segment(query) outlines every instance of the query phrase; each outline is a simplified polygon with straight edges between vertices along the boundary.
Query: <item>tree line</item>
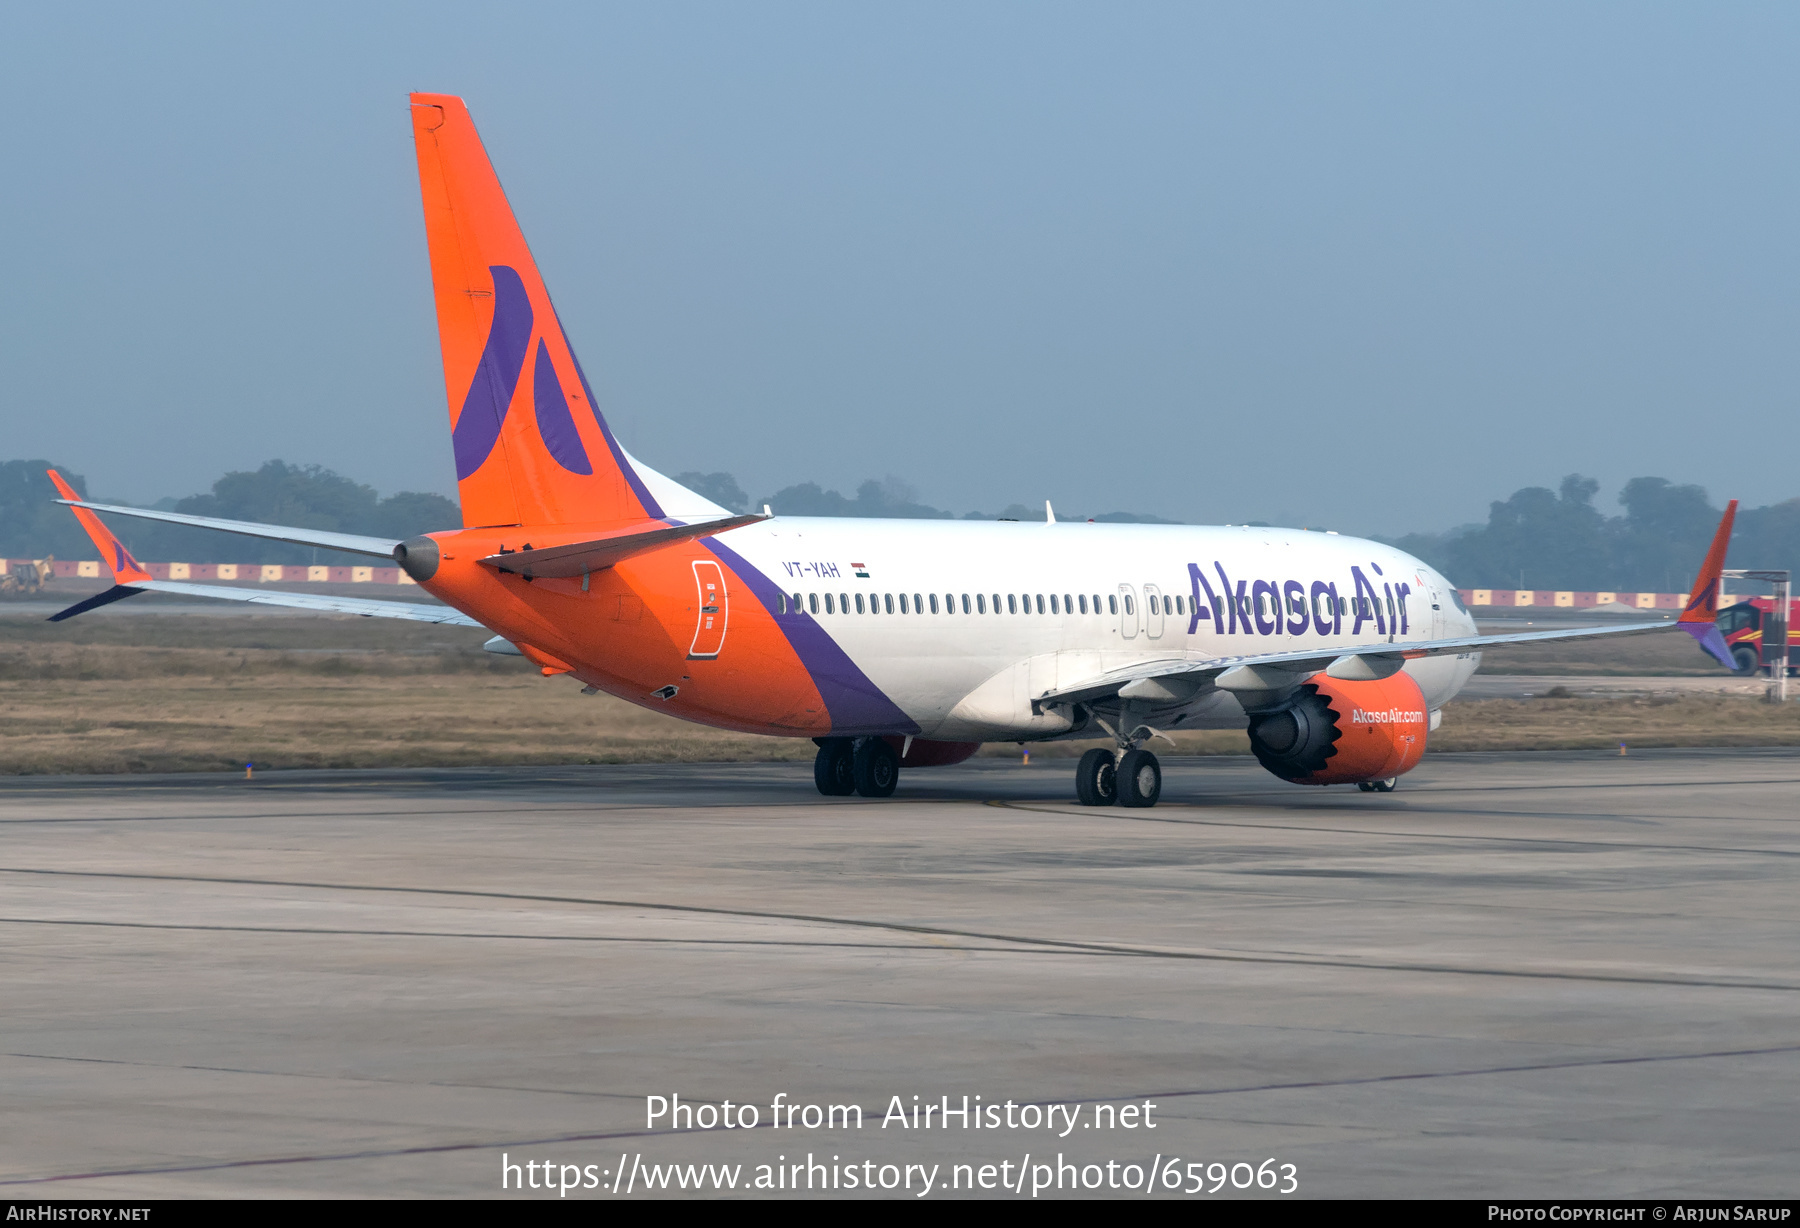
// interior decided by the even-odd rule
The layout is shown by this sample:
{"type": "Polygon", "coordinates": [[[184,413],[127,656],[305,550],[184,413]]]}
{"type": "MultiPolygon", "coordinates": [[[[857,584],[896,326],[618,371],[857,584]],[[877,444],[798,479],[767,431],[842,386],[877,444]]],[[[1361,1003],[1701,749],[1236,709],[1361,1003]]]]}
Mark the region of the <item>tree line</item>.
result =
{"type": "MultiPolygon", "coordinates": [[[[424,532],[461,526],[460,510],[454,501],[433,493],[401,492],[382,499],[373,488],[316,465],[293,465],[272,459],[256,470],[228,472],[208,492],[160,502],[154,507],[185,514],[277,524],[403,540],[424,532]]],[[[58,496],[44,471],[56,467],[84,498],[90,497],[85,477],[45,460],[0,462],[0,557],[93,558],[96,549],[68,509],[52,501],[58,496]]],[[[270,541],[258,541],[214,531],[112,516],[106,522],[134,555],[143,561],[246,562],[293,564],[368,565],[369,558],[270,541]]]]}
{"type": "MultiPolygon", "coordinates": [[[[960,514],[919,503],[915,489],[897,477],[864,480],[852,498],[810,482],[790,486],[752,503],[731,474],[688,472],[677,475],[675,480],[718,504],[738,513],[768,506],[778,514],[808,516],[986,520],[1041,520],[1046,509],[1014,503],[996,512],[972,511],[960,514]]],[[[1114,511],[1091,516],[1094,521],[1108,523],[1181,523],[1142,513],[1114,511]]],[[[1091,517],[1059,510],[1059,519],[1085,520],[1091,517]]]]}
{"type": "MultiPolygon", "coordinates": [[[[1619,495],[1620,514],[1609,516],[1594,504],[1599,482],[1573,473],[1556,490],[1528,486],[1491,505],[1487,523],[1382,539],[1430,563],[1461,587],[1675,592],[1684,590],[1707,549],[1720,515],[1702,488],[1655,477],[1632,478],[1619,495]]],[[[323,467],[270,460],[257,469],[226,473],[207,492],[159,502],[157,508],[195,515],[300,526],[397,540],[461,525],[456,502],[433,493],[402,492],[382,497],[373,489],[323,467]]],[[[676,480],[735,513],[770,505],[778,514],[941,519],[1042,519],[1043,508],[1014,504],[995,512],[956,513],[920,503],[914,490],[897,478],[864,481],[852,496],[805,482],[752,502],[731,474],[687,472],[676,480]]],[[[44,470],[57,467],[86,498],[85,478],[42,459],[0,462],[0,557],[91,558],[95,550],[67,509],[59,506],[44,470]]],[[[138,558],[151,561],[306,563],[347,564],[367,559],[273,542],[254,542],[207,530],[115,518],[110,525],[138,558]]],[[[1740,511],[1729,557],[1731,566],[1800,569],[1800,498],[1740,511]]],[[[1139,513],[1111,512],[1091,517],[1100,522],[1176,523],[1139,513]]],[[[1061,520],[1089,519],[1071,510],[1059,512],[1061,520]]]]}
{"type": "MultiPolygon", "coordinates": [[[[460,527],[460,510],[454,501],[433,493],[402,492],[381,498],[375,489],[318,465],[295,465],[272,459],[255,470],[233,471],[216,480],[209,492],[158,501],[153,507],[185,514],[293,526],[400,540],[423,533],[460,527]]],[[[37,459],[0,462],[0,558],[91,558],[95,548],[67,509],[54,502],[57,495],[45,472],[56,467],[84,498],[90,497],[85,477],[51,461],[37,459]]],[[[687,472],[676,480],[732,511],[742,512],[768,504],[787,515],[955,519],[958,514],[920,504],[911,488],[897,479],[864,481],[852,498],[810,482],[791,486],[753,504],[731,474],[687,472]]],[[[107,524],[142,561],[235,562],[344,565],[367,564],[368,558],[269,541],[252,541],[213,531],[114,516],[107,524]]],[[[1044,511],[1015,504],[996,513],[968,512],[963,519],[1040,519],[1044,511]]],[[[1173,523],[1142,514],[1118,512],[1096,516],[1096,520],[1173,523]]]]}
{"type": "MultiPolygon", "coordinates": [[[[1432,565],[1461,587],[1489,588],[1684,592],[1708,549],[1722,512],[1698,485],[1679,485],[1655,476],[1628,480],[1618,498],[1623,514],[1609,516],[1593,504],[1600,485],[1595,479],[1572,473],[1554,490],[1530,486],[1491,504],[1487,522],[1433,534],[1413,534],[1386,540],[1432,565]]],[[[1756,508],[1740,508],[1728,554],[1729,567],[1800,570],[1800,498],[1756,508]]],[[[1735,591],[1750,591],[1753,586],[1733,581],[1735,591]]]]}

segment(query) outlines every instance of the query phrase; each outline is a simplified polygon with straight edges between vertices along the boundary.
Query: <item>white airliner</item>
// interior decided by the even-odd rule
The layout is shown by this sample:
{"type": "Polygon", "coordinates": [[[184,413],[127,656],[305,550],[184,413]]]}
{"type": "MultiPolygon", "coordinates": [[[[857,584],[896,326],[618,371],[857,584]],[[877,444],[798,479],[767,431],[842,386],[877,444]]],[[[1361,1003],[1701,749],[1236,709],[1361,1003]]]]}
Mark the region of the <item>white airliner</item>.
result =
{"type": "Polygon", "coordinates": [[[91,504],[51,474],[112,567],[115,587],[56,615],[60,619],[148,590],[489,628],[491,647],[646,707],[723,728],[817,741],[816,784],[825,794],[891,795],[903,767],[960,762],[984,741],[1105,740],[1079,760],[1075,794],[1086,805],[1154,806],[1162,786],[1152,742],[1176,729],[1245,728],[1261,764],[1291,782],[1386,791],[1420,760],[1443,707],[1470,678],[1486,645],[1684,629],[1730,666],[1713,618],[1735,501],[1727,511],[1680,622],[1482,636],[1446,578],[1400,550],[1365,540],[1305,530],[1057,522],[1048,503],[1043,523],[841,519],[735,515],[635,460],[618,445],[596,403],[462,101],[447,95],[412,95],[412,111],[464,527],[401,541],[91,504]],[[448,607],[159,581],[142,570],[95,513],[141,517],[391,559],[448,607]]]}

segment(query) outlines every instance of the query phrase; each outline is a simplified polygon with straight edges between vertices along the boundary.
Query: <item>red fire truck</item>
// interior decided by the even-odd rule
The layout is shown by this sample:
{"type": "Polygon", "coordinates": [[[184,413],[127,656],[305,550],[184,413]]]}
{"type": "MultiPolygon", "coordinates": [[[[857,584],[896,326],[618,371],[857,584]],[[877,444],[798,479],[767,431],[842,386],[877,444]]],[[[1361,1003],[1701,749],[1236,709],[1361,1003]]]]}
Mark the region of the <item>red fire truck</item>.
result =
{"type": "Polygon", "coordinates": [[[1773,649],[1785,639],[1788,645],[1788,676],[1795,676],[1797,664],[1791,629],[1800,613],[1800,600],[1790,601],[1786,622],[1780,618],[1773,598],[1752,596],[1719,611],[1716,623],[1737,664],[1735,672],[1745,677],[1768,672],[1771,657],[1765,653],[1765,631],[1770,635],[1769,648],[1773,649]]]}

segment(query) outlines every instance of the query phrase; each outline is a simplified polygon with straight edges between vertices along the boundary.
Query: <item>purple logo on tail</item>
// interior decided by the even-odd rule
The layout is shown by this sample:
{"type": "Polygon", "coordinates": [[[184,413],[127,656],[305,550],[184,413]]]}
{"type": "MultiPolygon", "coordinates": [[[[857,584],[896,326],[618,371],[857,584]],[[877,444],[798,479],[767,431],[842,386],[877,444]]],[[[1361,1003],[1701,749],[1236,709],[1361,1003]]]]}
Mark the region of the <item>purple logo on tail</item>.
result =
{"type": "Polygon", "coordinates": [[[487,459],[497,441],[527,355],[534,317],[530,301],[519,275],[509,266],[491,266],[495,307],[491,330],[453,432],[453,447],[459,481],[475,473],[487,459]]]}

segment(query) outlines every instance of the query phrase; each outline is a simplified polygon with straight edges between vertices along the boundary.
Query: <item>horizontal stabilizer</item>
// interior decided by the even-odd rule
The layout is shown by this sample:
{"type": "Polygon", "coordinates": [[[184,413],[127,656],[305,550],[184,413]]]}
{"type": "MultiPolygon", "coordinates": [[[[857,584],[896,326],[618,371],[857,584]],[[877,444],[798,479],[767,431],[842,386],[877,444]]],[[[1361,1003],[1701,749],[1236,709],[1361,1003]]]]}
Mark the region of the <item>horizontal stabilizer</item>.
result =
{"type": "Polygon", "coordinates": [[[768,519],[767,515],[751,514],[685,525],[667,526],[658,521],[655,528],[629,530],[597,539],[537,549],[528,549],[487,556],[479,560],[483,565],[531,579],[577,576],[610,567],[625,559],[672,543],[708,536],[768,519]]]}
{"type": "Polygon", "coordinates": [[[278,526],[121,506],[99,504],[71,498],[57,500],[74,508],[214,530],[308,546],[391,559],[398,541],[380,538],[287,526],[278,526]]]}

